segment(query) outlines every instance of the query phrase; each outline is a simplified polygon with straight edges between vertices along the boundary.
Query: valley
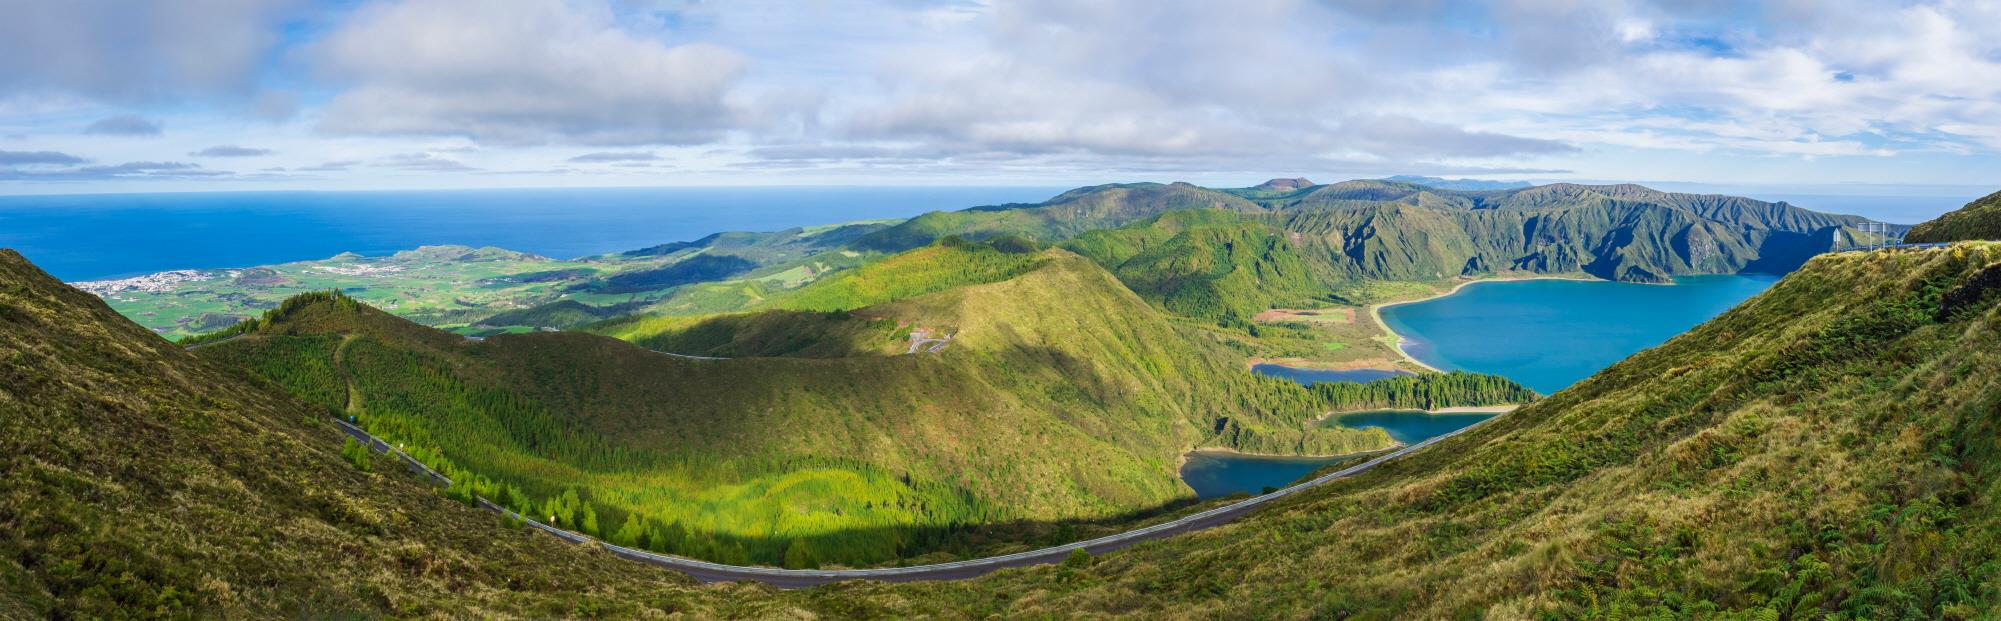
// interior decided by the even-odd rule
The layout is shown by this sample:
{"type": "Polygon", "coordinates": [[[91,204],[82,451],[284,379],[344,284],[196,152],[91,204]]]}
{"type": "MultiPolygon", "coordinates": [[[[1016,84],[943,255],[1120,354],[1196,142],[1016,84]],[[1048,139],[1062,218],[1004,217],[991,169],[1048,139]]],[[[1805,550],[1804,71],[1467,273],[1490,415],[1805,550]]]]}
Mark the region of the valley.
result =
{"type": "MultiPolygon", "coordinates": [[[[1980,596],[1949,586],[1980,579],[1984,511],[1954,511],[1993,494],[1988,427],[1998,393],[1983,373],[1997,307],[1989,273],[2001,259],[2001,246],[1989,243],[1939,249],[1830,254],[1725,315],[1573,387],[1446,441],[1453,450],[1425,451],[1292,495],[1236,523],[1061,565],[917,587],[862,583],[814,591],[804,598],[737,591],[686,594],[644,605],[716,612],[805,608],[850,616],[1039,615],[1061,606],[1068,613],[1199,617],[1250,601],[1263,608],[1305,614],[1330,610],[1412,610],[1431,616],[1494,608],[1578,614],[1602,605],[1636,613],[1839,609],[1868,614],[1889,605],[1950,612],[1980,609],[1980,596]],[[1872,570],[1882,557],[1857,551],[1867,537],[1888,537],[1909,547],[1891,575],[1872,570]],[[1260,585],[1297,583],[1309,573],[1350,594],[1342,599],[1260,585]],[[1909,594],[1893,601],[1867,597],[1805,598],[1787,593],[1862,592],[1885,587],[1909,594]],[[1720,508],[1699,535],[1687,536],[1685,506],[1720,508]],[[1883,523],[1874,505],[1928,512],[1929,520],[1883,523]],[[1737,580],[1811,584],[1811,591],[1739,590],[1737,580]],[[1923,437],[1882,443],[1849,441],[1867,428],[1923,437]],[[1421,600],[1409,595],[1432,584],[1488,585],[1421,600]],[[1247,580],[1203,582],[1188,561],[1247,580]],[[1155,596],[1142,601],[1101,596],[1149,584],[1155,596]],[[1635,543],[1670,547],[1667,555],[1642,556],[1635,543]],[[1634,495],[1652,499],[1643,506],[1609,501],[1634,495]],[[1050,599],[995,596],[1030,592],[1050,599]]],[[[150,368],[152,378],[194,374],[200,391],[244,391],[231,399],[292,399],[233,376],[165,346],[101,306],[20,269],[18,259],[1,291],[10,360],[6,408],[19,414],[62,410],[20,408],[21,389],[36,390],[44,402],[75,394],[46,375],[59,369],[75,380],[132,382],[94,369],[150,368]],[[21,341],[23,324],[72,336],[52,341],[21,341]],[[118,348],[87,348],[91,342],[129,344],[118,348]]],[[[623,562],[562,547],[533,535],[509,534],[483,545],[528,547],[551,569],[594,571],[596,585],[626,585],[631,578],[603,572],[623,562]]],[[[421,581],[398,586],[389,599],[414,607],[465,605],[421,581]]],[[[150,443],[106,445],[103,457],[159,459],[162,448],[150,443]]],[[[161,527],[131,512],[107,512],[88,519],[138,525],[132,536],[149,537],[161,527]]],[[[396,502],[424,513],[472,511],[416,493],[396,502]]],[[[322,454],[315,468],[342,468],[324,431],[299,454],[322,454]]],[[[272,434],[310,433],[294,412],[260,423],[272,434]]],[[[431,531],[398,529],[451,555],[468,548],[431,531]]],[[[11,453],[70,463],[37,442],[22,442],[11,453]]],[[[169,436],[217,433],[191,420],[167,426],[169,436]]],[[[209,519],[209,528],[262,518],[258,510],[209,519]]],[[[513,610],[538,605],[518,592],[490,602],[513,610]]],[[[100,596],[65,594],[69,606],[105,605],[100,596]]],[[[136,585],[163,585],[187,579],[150,573],[136,585]]],[[[356,582],[321,582],[316,593],[344,592],[356,582]]],[[[363,497],[374,494],[353,475],[337,475],[363,497]]],[[[237,603],[266,611],[275,592],[237,603]]],[[[414,491],[420,484],[391,479],[372,484],[414,491]]],[[[220,503],[229,497],[205,490],[190,498],[220,503]]],[[[30,569],[29,584],[46,584],[46,569],[30,569]]],[[[27,508],[11,495],[0,508],[15,513],[27,508]]],[[[218,445],[234,459],[269,460],[218,445]]],[[[119,391],[143,402],[159,391],[119,391]]],[[[134,470],[110,470],[92,476],[133,477],[134,470]]],[[[127,425],[139,419],[105,418],[99,425],[127,425]]],[[[189,601],[215,605],[211,590],[189,601]]],[[[161,484],[185,485],[167,470],[161,484]]],[[[229,575],[254,575],[254,562],[229,575]]],[[[656,593],[684,592],[664,582],[656,593]]]]}
{"type": "Polygon", "coordinates": [[[1283,621],[2001,621],[2001,61],[2001,0],[1603,2],[399,0],[11,1],[0,21],[0,620],[1283,621]]]}
{"type": "MultiPolygon", "coordinates": [[[[1503,377],[1437,370],[1399,348],[1398,310],[1458,299],[1487,288],[1563,281],[1533,280],[1467,287],[1467,283],[1582,276],[1583,271],[1415,273],[1286,228],[1306,212],[1423,208],[1431,190],[1362,184],[1400,204],[1298,206],[1312,193],[1352,196],[1356,184],[1229,192],[1143,184],[1086,188],[1040,205],[974,209],[923,224],[872,223],[729,235],[568,262],[496,251],[444,249],[270,268],[278,277],[375,279],[375,287],[297,294],[304,282],[259,281],[261,297],[290,293],[252,319],[183,342],[197,357],[351,421],[453,480],[441,495],[468,502],[482,498],[543,523],[636,550],[740,566],[831,569],[948,563],[1037,549],[1162,524],[1215,524],[1296,492],[1297,479],[1332,484],[1484,423],[1499,404],[1541,403],[1536,393],[1503,377]],[[448,292],[478,263],[491,300],[518,307],[477,320],[476,303],[448,312],[413,304],[377,309],[361,293],[388,296],[405,272],[424,274],[428,263],[459,266],[426,277],[428,296],[448,292]],[[1236,498],[1278,491],[1246,505],[1236,498]]],[[[121,311],[194,285],[232,296],[222,279],[182,278],[103,294],[121,311]]],[[[1565,285],[1684,289],[1587,281],[1565,285]]],[[[1431,246],[1416,264],[1450,250],[1431,246]]]]}
{"type": "MultiPolygon", "coordinates": [[[[1445,272],[1439,257],[1526,242],[1407,246],[1408,227],[1377,228],[1385,217],[1458,218],[1607,210],[1643,228],[1656,216],[1741,219],[1745,258],[1724,260],[1625,248],[1666,272],[1776,264],[1814,235],[1841,240],[1842,218],[1738,199],[1663,194],[1626,186],[1449,191],[1393,181],[1214,190],[1176,183],[1082,187],[1045,202],[765,233],[734,233],[575,260],[449,247],[225,272],[146,285],[86,283],[124,313],[170,334],[230,315],[186,305],[208,300],[264,315],[203,339],[198,355],[276,383],[398,444],[456,481],[456,496],[483,497],[623,545],[730,563],[805,567],[937,560],[992,525],[1063,522],[1155,513],[1224,489],[1188,484],[1188,450],[1239,451],[1252,461],[1313,457],[1229,492],[1282,487],[1313,466],[1406,444],[1378,428],[1314,424],[1331,412],[1523,404],[1536,396],[1504,379],[1441,373],[1405,355],[1375,308],[1484,279],[1582,274],[1584,264],[1471,256],[1445,272]]],[[[1559,227],[1541,235],[1560,243],[1587,232],[1559,227]]]]}

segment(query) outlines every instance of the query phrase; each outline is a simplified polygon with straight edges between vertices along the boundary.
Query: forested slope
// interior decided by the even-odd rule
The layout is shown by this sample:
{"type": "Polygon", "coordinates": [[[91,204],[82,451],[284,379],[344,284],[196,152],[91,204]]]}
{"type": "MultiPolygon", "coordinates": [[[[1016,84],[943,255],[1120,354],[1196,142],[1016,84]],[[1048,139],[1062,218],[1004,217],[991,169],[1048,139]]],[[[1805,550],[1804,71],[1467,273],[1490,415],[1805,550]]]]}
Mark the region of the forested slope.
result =
{"type": "Polygon", "coordinates": [[[1039,204],[1013,204],[926,213],[892,227],[857,238],[852,246],[873,250],[898,251],[924,246],[944,237],[955,235],[976,238],[1013,234],[1043,243],[1059,241],[1089,230],[1112,228],[1170,211],[1186,209],[1215,209],[1250,212],[1264,211],[1262,207],[1240,197],[1186,183],[1133,183],[1092,186],[1074,189],[1039,204]]]}
{"type": "Polygon", "coordinates": [[[2001,243],[1913,251],[1850,252],[1819,257],[1763,294],[1684,335],[1618,363],[1588,380],[1417,455],[1320,489],[1231,525],[1085,562],[922,588],[851,585],[828,596],[892,607],[886,616],[937,614],[1012,617],[1218,618],[1254,611],[1265,618],[1714,618],[1979,619],[2001,606],[2001,355],[2001,243]]]}
{"type": "Polygon", "coordinates": [[[364,473],[341,458],[341,436],[315,407],[214,367],[119,316],[97,298],[59,283],[9,250],[0,250],[0,487],[0,618],[148,618],[413,617],[554,618],[592,611],[608,616],[635,617],[679,612],[697,617],[789,615],[790,607],[749,589],[700,590],[676,573],[635,570],[631,563],[502,525],[493,514],[439,497],[427,486],[388,466],[364,473]]]}
{"type": "Polygon", "coordinates": [[[1339,271],[1322,258],[1303,255],[1283,233],[1264,222],[1221,210],[1187,210],[1171,212],[1119,228],[1089,231],[1064,243],[1064,247],[1093,260],[1112,272],[1130,288],[1176,314],[1239,324],[1272,307],[1315,307],[1327,304],[1327,294],[1340,278],[1339,271]]]}
{"type": "MultiPolygon", "coordinates": [[[[612,339],[577,332],[504,335],[470,343],[334,297],[283,312],[243,337],[202,348],[200,354],[252,370],[326,406],[356,415],[370,430],[403,442],[478,493],[527,508],[554,508],[562,523],[659,549],[727,561],[793,564],[878,562],[923,552],[954,528],[1013,520],[1100,517],[1153,507],[1186,496],[1175,467],[1183,449],[1216,443],[1265,452],[1329,454],[1381,448],[1390,442],[1381,432],[1310,428],[1303,423],[1326,409],[1322,397],[1290,382],[1257,376],[1201,333],[1174,325],[1093,264],[1065,251],[1024,254],[1028,271],[994,282],[961,286],[855,310],[846,317],[781,311],[780,329],[846,324],[846,342],[897,345],[912,326],[954,335],[950,347],[934,353],[821,352],[822,356],[698,361],[668,357],[612,339]]],[[[784,343],[782,330],[735,342],[784,343]]]]}

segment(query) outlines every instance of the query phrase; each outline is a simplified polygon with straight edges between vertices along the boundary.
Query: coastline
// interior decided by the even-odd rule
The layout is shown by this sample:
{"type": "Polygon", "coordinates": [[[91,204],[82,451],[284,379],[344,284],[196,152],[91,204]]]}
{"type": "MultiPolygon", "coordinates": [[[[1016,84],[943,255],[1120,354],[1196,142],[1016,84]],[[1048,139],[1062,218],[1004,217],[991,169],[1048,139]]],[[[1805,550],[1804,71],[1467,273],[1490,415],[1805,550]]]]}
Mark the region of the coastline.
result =
{"type": "Polygon", "coordinates": [[[1510,276],[1477,279],[1462,282],[1447,291],[1419,298],[1378,303],[1370,306],[1369,311],[1371,318],[1381,330],[1395,341],[1392,347],[1405,361],[1433,372],[1444,373],[1448,371],[1429,364],[1414,357],[1404,350],[1405,338],[1390,327],[1381,314],[1382,309],[1394,306],[1424,302],[1454,295],[1469,286],[1480,283],[1501,282],[1513,282],[1539,280],[1567,280],[1593,282],[1615,282],[1597,278],[1574,276],[1528,276],[1518,277],[1510,276]]]}

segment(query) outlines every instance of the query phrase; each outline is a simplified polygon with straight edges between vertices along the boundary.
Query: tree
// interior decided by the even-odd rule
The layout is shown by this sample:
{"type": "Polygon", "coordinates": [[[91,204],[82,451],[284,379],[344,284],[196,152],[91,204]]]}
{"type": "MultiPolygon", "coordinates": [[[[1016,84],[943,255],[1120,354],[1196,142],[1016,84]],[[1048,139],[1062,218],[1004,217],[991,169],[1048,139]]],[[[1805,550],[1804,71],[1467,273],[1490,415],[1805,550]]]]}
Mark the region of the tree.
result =
{"type": "Polygon", "coordinates": [[[352,437],[348,437],[344,443],[341,454],[345,458],[358,469],[365,472],[372,471],[369,449],[358,442],[352,437]]]}
{"type": "Polygon", "coordinates": [[[636,514],[628,513],[625,518],[623,524],[611,538],[612,542],[618,545],[634,548],[644,548],[646,543],[645,527],[643,518],[636,514]]]}
{"type": "Polygon", "coordinates": [[[815,556],[804,539],[794,538],[788,545],[783,555],[783,566],[788,568],[801,569],[817,569],[819,565],[815,556]]]}
{"type": "Polygon", "coordinates": [[[587,503],[582,506],[582,517],[580,525],[582,532],[588,535],[595,536],[601,536],[598,520],[596,512],[591,504],[587,503]]]}

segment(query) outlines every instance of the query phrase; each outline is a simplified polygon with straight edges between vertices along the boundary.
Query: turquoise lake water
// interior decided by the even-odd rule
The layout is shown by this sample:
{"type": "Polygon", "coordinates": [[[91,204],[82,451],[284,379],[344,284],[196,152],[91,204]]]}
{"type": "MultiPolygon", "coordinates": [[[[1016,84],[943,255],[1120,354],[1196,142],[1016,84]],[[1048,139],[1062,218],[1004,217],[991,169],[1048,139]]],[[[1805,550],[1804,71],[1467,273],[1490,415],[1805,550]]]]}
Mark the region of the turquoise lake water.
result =
{"type": "MultiPolygon", "coordinates": [[[[1197,452],[1190,454],[1179,475],[1202,498],[1214,498],[1238,492],[1257,494],[1267,487],[1282,488],[1324,465],[1340,461],[1346,457],[1283,457],[1244,455],[1229,453],[1197,452]]],[[[1491,413],[1430,414],[1421,411],[1377,410],[1340,415],[1328,418],[1321,425],[1360,428],[1381,427],[1394,439],[1405,444],[1412,444],[1447,433],[1495,416],[1491,413]]]]}
{"type": "MultiPolygon", "coordinates": [[[[1405,340],[1404,349],[1418,359],[1442,369],[1479,371],[1507,376],[1543,394],[1554,393],[1632,354],[1661,343],[1767,289],[1780,278],[1776,275],[1684,276],[1671,286],[1595,281],[1541,280],[1474,283],[1447,297],[1382,309],[1383,320],[1405,340]]],[[[1317,468],[1342,458],[1263,457],[1218,453],[1192,453],[1180,475],[1204,499],[1242,492],[1257,494],[1267,487],[1284,487],[1317,468]]],[[[1394,439],[1409,445],[1493,417],[1486,413],[1446,414],[1385,410],[1333,416],[1321,424],[1383,429],[1394,439]]],[[[1254,371],[1310,384],[1322,381],[1369,381],[1390,375],[1391,371],[1336,372],[1258,364],[1254,371]]]]}
{"type": "Polygon", "coordinates": [[[1350,382],[1363,383],[1393,377],[1415,375],[1408,372],[1397,370],[1370,369],[1329,370],[1301,368],[1267,363],[1252,366],[1253,372],[1269,376],[1285,378],[1307,385],[1323,382],[1350,382]]]}
{"type": "Polygon", "coordinates": [[[1196,452],[1188,454],[1180,477],[1203,499],[1243,492],[1255,495],[1261,493],[1265,487],[1282,488],[1323,465],[1344,459],[1339,457],[1279,457],[1244,455],[1230,453],[1196,452]]]}
{"type": "Polygon", "coordinates": [[[1632,354],[1661,343],[1713,317],[1770,287],[1781,277],[1773,274],[1679,277],[1672,286],[1596,281],[1548,280],[1480,282],[1472,284],[1451,295],[1421,302],[1384,307],[1381,313],[1386,325],[1404,339],[1403,349],[1415,358],[1442,369],[1501,374],[1544,394],[1554,393],[1632,354]]]}
{"type": "Polygon", "coordinates": [[[1323,422],[1323,426],[1338,426],[1354,428],[1382,428],[1394,439],[1405,444],[1413,444],[1454,431],[1493,417],[1494,413],[1449,413],[1433,414],[1422,411],[1404,410],[1377,410],[1332,416],[1323,422]]]}

